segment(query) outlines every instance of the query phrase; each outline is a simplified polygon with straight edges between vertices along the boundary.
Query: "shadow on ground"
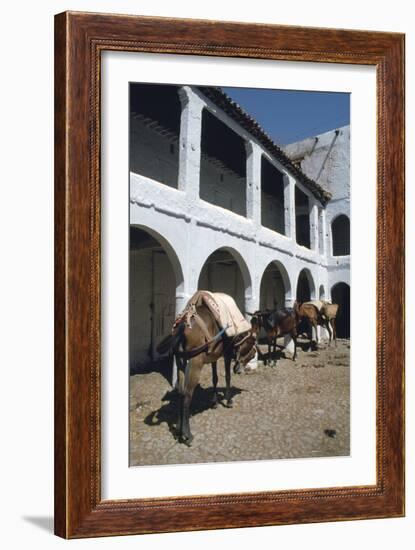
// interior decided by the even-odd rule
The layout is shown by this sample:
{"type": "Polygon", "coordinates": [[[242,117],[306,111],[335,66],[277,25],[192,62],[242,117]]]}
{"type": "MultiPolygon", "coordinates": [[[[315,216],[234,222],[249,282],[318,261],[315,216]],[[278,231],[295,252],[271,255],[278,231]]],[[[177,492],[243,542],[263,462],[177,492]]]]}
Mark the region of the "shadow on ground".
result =
{"type": "MultiPolygon", "coordinates": [[[[178,417],[179,397],[179,393],[175,389],[165,393],[161,401],[163,404],[160,408],[148,414],[144,419],[144,423],[149,426],[158,426],[163,423],[167,424],[171,433],[174,435],[176,431],[175,425],[178,417]]],[[[212,408],[214,395],[213,388],[203,388],[199,385],[195,388],[192,400],[190,414],[192,417],[212,408]]],[[[225,387],[217,387],[218,405],[227,408],[225,397],[225,387]]],[[[231,399],[245,391],[231,385],[230,395],[231,399]]]]}
{"type": "Polygon", "coordinates": [[[27,522],[32,524],[47,532],[52,533],[54,532],[54,521],[53,517],[49,516],[23,516],[22,519],[27,522]]]}
{"type": "Polygon", "coordinates": [[[173,357],[171,356],[167,356],[153,362],[149,361],[145,363],[139,363],[130,366],[130,375],[143,374],[157,373],[163,376],[170,385],[172,377],[173,357]]]}

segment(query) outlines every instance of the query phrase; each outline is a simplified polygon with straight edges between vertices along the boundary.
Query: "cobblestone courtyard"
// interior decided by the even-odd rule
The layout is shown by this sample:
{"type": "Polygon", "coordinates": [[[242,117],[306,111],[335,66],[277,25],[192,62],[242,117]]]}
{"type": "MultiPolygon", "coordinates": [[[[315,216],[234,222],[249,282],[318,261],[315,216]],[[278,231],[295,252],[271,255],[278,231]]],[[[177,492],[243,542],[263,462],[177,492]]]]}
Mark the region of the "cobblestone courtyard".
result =
{"type": "MultiPolygon", "coordinates": [[[[350,427],[349,340],[338,340],[337,348],[323,344],[318,351],[304,351],[299,348],[296,362],[283,358],[279,359],[275,367],[265,366],[259,361],[258,368],[250,373],[232,376],[233,408],[227,408],[223,400],[216,409],[211,408],[212,389],[211,370],[209,364],[204,367],[200,386],[196,388],[192,402],[190,423],[194,439],[191,448],[177,442],[173,436],[177,413],[177,396],[171,389],[163,370],[130,376],[130,465],[146,465],[289,458],[349,455],[350,427]]],[[[223,397],[225,384],[223,363],[219,363],[219,398],[223,397]]],[[[266,347],[261,346],[262,351],[266,352],[266,347]]]]}

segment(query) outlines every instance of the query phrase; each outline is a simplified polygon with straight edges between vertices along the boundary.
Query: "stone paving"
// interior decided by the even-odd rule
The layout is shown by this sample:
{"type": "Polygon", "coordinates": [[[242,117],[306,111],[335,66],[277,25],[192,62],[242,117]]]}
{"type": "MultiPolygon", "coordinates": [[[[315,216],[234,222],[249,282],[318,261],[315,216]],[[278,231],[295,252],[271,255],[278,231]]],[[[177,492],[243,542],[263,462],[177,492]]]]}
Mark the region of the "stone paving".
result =
{"type": "MultiPolygon", "coordinates": [[[[163,370],[130,376],[130,465],[177,464],[287,458],[341,456],[349,455],[350,445],[350,397],[349,340],[338,340],[337,348],[323,344],[318,351],[304,351],[299,349],[296,363],[287,358],[280,358],[275,367],[265,366],[259,361],[257,369],[248,374],[232,375],[233,408],[227,408],[223,400],[216,409],[211,408],[212,388],[210,365],[204,367],[200,386],[196,388],[192,402],[190,423],[194,439],[191,448],[176,441],[173,434],[177,413],[177,397],[163,374],[163,370]]],[[[223,363],[219,363],[219,396],[223,398],[225,384],[223,363]]],[[[263,353],[267,349],[261,345],[263,353]]]]}

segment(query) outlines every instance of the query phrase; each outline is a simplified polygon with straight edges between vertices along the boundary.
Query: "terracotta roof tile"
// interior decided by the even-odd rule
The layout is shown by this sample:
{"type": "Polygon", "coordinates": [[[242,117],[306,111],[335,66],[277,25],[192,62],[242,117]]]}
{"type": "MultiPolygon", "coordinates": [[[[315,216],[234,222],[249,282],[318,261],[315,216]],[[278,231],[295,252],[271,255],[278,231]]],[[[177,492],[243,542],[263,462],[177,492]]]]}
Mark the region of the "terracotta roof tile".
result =
{"type": "Polygon", "coordinates": [[[255,119],[250,116],[246,111],[219,88],[215,87],[200,86],[196,87],[209,99],[247,131],[282,165],[298,180],[324,205],[331,199],[332,195],[326,190],[305,174],[297,167],[277,144],[272,140],[255,119]]]}

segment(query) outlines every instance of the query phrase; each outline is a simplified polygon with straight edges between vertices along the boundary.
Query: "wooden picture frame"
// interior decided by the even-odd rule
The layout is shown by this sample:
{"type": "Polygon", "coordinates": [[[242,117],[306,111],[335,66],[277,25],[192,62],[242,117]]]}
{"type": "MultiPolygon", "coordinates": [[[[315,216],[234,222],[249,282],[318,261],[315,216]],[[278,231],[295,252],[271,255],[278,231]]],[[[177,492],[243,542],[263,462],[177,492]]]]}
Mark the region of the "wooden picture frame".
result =
{"type": "Polygon", "coordinates": [[[357,31],[84,13],[64,12],[55,17],[55,454],[55,534],[69,538],[345,520],[404,516],[404,34],[357,31]],[[372,486],[322,488],[256,493],[101,501],[100,354],[100,57],[104,50],[168,53],[315,62],[343,63],[376,66],[377,76],[377,354],[376,484],[372,486]]]}

